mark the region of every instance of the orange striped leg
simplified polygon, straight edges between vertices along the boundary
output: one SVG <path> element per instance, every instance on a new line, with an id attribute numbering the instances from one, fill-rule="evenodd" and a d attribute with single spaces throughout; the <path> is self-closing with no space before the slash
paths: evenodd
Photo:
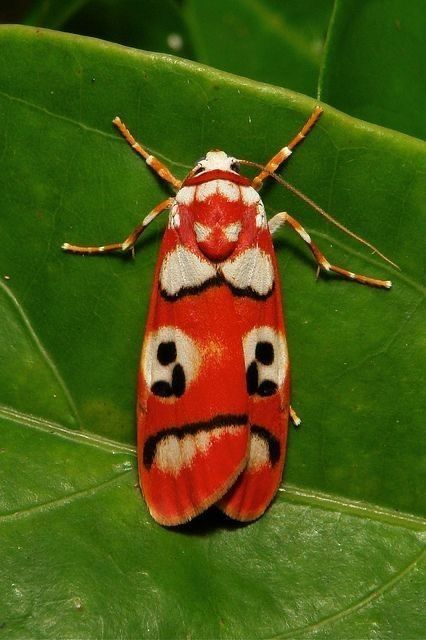
<path id="1" fill-rule="evenodd" d="M 151 155 L 135 140 L 133 136 L 119 117 L 113 119 L 113 124 L 118 128 L 120 132 L 129 144 L 139 155 L 143 157 L 148 165 L 164 180 L 172 185 L 177 190 L 181 187 L 182 181 L 177 179 L 162 162 L 152 155 Z"/>
<path id="2" fill-rule="evenodd" d="M 311 115 L 302 128 L 292 140 L 284 147 L 266 164 L 264 169 L 253 179 L 251 186 L 257 190 L 261 188 L 264 180 L 268 177 L 270 173 L 274 173 L 279 166 L 291 155 L 293 149 L 306 137 L 320 117 L 323 112 L 322 108 L 317 105 Z"/>
<path id="3" fill-rule="evenodd" d="M 301 422 L 301 420 L 293 408 L 290 405 L 289 412 L 290 418 L 293 423 L 294 426 L 296 427 L 300 426 Z"/>
<path id="4" fill-rule="evenodd" d="M 340 267 L 330 264 L 324 255 L 312 241 L 309 235 L 301 225 L 293 218 L 288 214 L 284 212 L 275 215 L 269 222 L 269 227 L 272 234 L 281 226 L 288 222 L 290 225 L 308 245 L 318 264 L 318 268 L 323 269 L 327 272 L 334 272 L 348 279 L 367 285 L 389 289 L 392 285 L 391 280 L 380 280 L 362 275 L 356 274 Z"/>
<path id="5" fill-rule="evenodd" d="M 66 251 L 78 254 L 103 254 L 118 251 L 125 252 L 130 249 L 133 250 L 135 244 L 139 237 L 151 222 L 161 213 L 172 205 L 174 198 L 168 198 L 168 199 L 158 204 L 130 234 L 123 242 L 110 244 L 101 246 L 80 246 L 64 243 L 61 248 Z"/>

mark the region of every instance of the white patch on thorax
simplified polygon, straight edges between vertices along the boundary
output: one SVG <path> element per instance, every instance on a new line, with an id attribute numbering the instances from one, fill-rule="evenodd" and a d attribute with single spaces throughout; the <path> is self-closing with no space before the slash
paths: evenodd
<path id="1" fill-rule="evenodd" d="M 179 228 L 180 224 L 179 206 L 178 205 L 176 201 L 175 201 L 172 206 L 170 210 L 169 217 L 169 225 L 168 223 L 169 228 Z"/>
<path id="2" fill-rule="evenodd" d="M 236 201 L 240 199 L 240 191 L 239 186 L 234 183 L 230 181 L 224 180 L 218 180 L 217 183 L 218 193 L 222 196 L 229 201 Z"/>
<path id="3" fill-rule="evenodd" d="M 257 205 L 257 212 L 255 220 L 257 229 L 258 228 L 262 228 L 267 226 L 267 221 L 265 209 L 262 201 L 260 199 Z"/>
<path id="4" fill-rule="evenodd" d="M 257 203 L 260 201 L 260 197 L 258 193 L 255 189 L 250 186 L 241 186 L 240 188 L 242 197 L 244 204 L 249 205 L 249 206 Z"/>
<path id="5" fill-rule="evenodd" d="M 196 192 L 195 196 L 198 201 L 202 202 L 215 195 L 219 194 L 227 200 L 230 201 L 237 201 L 240 197 L 240 191 L 239 186 L 230 181 L 217 179 L 219 180 L 212 180 L 201 184 L 196 187 Z"/>
<path id="6" fill-rule="evenodd" d="M 225 235 L 227 239 L 231 242 L 237 242 L 240 233 L 242 228 L 242 226 L 241 222 L 237 221 L 236 222 L 229 224 L 224 230 Z"/>
<path id="7" fill-rule="evenodd" d="M 191 205 L 194 200 L 196 186 L 183 186 L 176 194 L 175 199 L 177 203 L 185 205 Z"/>
<path id="8" fill-rule="evenodd" d="M 197 241 L 198 242 L 202 242 L 206 240 L 209 236 L 211 232 L 211 228 L 197 221 L 194 224 L 194 230 Z"/>

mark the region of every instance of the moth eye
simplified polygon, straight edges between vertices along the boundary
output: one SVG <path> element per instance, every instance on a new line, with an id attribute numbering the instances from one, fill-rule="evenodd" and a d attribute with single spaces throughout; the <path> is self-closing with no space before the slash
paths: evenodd
<path id="1" fill-rule="evenodd" d="M 262 326 L 254 329 L 244 336 L 243 341 L 244 354 L 246 367 L 246 377 L 247 391 L 249 395 L 257 395 L 261 397 L 268 397 L 274 395 L 278 390 L 283 381 L 287 364 L 287 352 L 285 342 L 282 334 L 267 326 Z"/>
<path id="2" fill-rule="evenodd" d="M 240 163 L 236 161 L 233 161 L 230 166 L 231 170 L 232 170 L 238 173 L 240 172 Z"/>
<path id="3" fill-rule="evenodd" d="M 173 399 L 180 398 L 197 375 L 201 359 L 198 348 L 192 339 L 182 331 L 173 326 L 160 328 L 158 332 L 154 332 L 149 335 L 142 357 L 142 369 L 146 383 L 152 394 L 160 398 L 168 398 Z"/>
<path id="4" fill-rule="evenodd" d="M 202 164 L 205 160 L 206 159 L 205 157 L 201 157 L 196 163 L 194 168 L 192 172 L 193 175 L 196 175 L 200 173 L 205 170 L 205 168 Z"/>

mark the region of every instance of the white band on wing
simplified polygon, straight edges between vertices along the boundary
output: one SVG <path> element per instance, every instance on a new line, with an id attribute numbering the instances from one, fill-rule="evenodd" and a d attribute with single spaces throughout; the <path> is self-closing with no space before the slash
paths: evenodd
<path id="1" fill-rule="evenodd" d="M 164 258 L 160 272 L 160 283 L 162 292 L 168 296 L 173 297 L 186 290 L 194 290 L 208 282 L 223 278 L 234 290 L 251 291 L 258 296 L 266 296 L 272 291 L 274 283 L 274 268 L 269 254 L 258 247 L 251 247 L 240 253 L 235 257 L 217 265 L 213 264 L 194 253 L 182 245 L 177 245 L 175 249 L 167 254 Z"/>

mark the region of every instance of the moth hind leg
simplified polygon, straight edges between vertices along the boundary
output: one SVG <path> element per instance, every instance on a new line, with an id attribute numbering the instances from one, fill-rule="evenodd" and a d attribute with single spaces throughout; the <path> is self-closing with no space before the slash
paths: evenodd
<path id="1" fill-rule="evenodd" d="M 291 405 L 290 404 L 289 411 L 289 416 L 295 428 L 299 427 L 301 423 L 301 419 Z"/>
<path id="2" fill-rule="evenodd" d="M 352 272 L 338 266 L 331 264 L 317 246 L 311 239 L 310 236 L 300 223 L 284 211 L 275 215 L 268 223 L 271 234 L 277 231 L 283 224 L 288 223 L 293 228 L 309 247 L 318 265 L 318 270 L 322 269 L 327 272 L 334 272 L 350 280 L 363 284 L 376 287 L 389 289 L 392 285 L 391 280 L 380 280 Z"/>

